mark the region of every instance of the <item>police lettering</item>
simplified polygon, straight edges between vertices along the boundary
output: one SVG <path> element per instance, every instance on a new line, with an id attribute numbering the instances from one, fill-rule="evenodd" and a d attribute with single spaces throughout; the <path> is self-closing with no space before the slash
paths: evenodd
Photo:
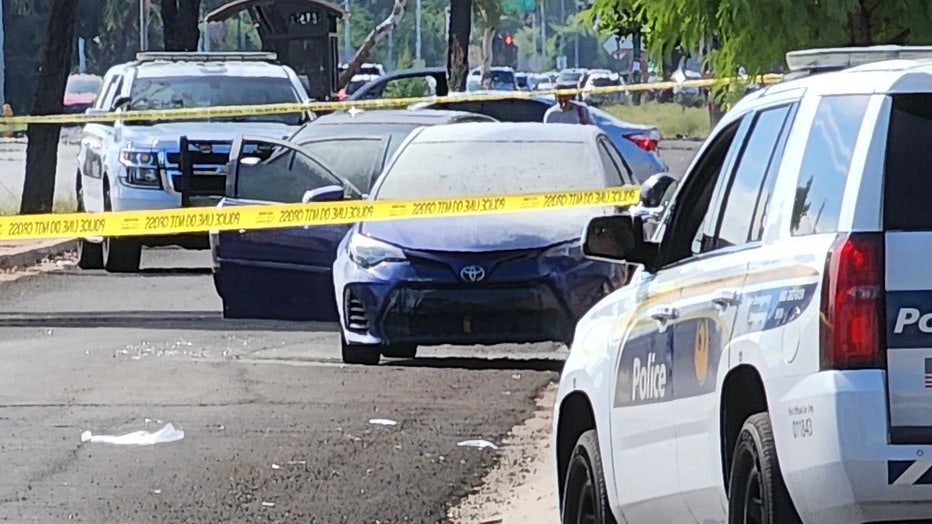
<path id="1" fill-rule="evenodd" d="M 894 329 L 894 333 L 898 334 L 902 333 L 905 327 L 911 325 L 918 324 L 919 331 L 923 333 L 932 333 L 932 313 L 922 314 L 919 309 L 913 308 L 900 308 Z"/>
<path id="2" fill-rule="evenodd" d="M 663 399 L 666 393 L 667 369 L 665 364 L 655 364 L 656 356 L 654 353 L 650 353 L 644 366 L 641 365 L 641 358 L 635 357 L 633 363 L 632 400 L 636 401 L 641 400 L 656 400 Z"/>

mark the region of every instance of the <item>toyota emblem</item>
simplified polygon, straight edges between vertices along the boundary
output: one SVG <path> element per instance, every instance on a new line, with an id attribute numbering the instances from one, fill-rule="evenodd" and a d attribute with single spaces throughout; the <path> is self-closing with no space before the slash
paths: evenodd
<path id="1" fill-rule="evenodd" d="M 478 282 L 484 280 L 485 276 L 486 276 L 485 271 L 483 268 L 477 265 L 464 266 L 460 271 L 460 275 L 463 280 L 469 282 Z"/>

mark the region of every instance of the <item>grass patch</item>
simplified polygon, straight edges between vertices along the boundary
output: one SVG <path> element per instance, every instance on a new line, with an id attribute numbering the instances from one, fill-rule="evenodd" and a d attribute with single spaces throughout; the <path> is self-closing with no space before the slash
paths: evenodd
<path id="1" fill-rule="evenodd" d="M 640 106 L 628 105 L 617 105 L 604 107 L 605 111 L 622 120 L 632 123 L 657 126 L 665 139 L 682 138 L 694 138 L 703 139 L 708 137 L 710 120 L 708 108 L 685 108 L 679 104 L 667 103 L 663 104 L 655 103 L 648 103 Z"/>
<path id="2" fill-rule="evenodd" d="M 72 197 L 67 197 L 63 198 L 56 198 L 53 203 L 52 213 L 72 213 L 76 211 L 76 200 Z M 19 215 L 19 206 L 3 205 L 0 208 L 0 216 Z"/>

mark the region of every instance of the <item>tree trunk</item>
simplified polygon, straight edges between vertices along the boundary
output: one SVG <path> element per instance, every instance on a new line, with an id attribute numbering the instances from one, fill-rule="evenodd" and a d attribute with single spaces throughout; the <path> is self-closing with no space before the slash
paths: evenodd
<path id="1" fill-rule="evenodd" d="M 362 65 L 368 58 L 375 45 L 398 25 L 404 14 L 407 0 L 395 0 L 392 10 L 389 16 L 374 28 L 368 35 L 348 65 L 347 69 L 341 74 L 338 80 L 338 89 L 341 89 L 347 85 L 353 76 L 357 74 Z"/>
<path id="2" fill-rule="evenodd" d="M 178 37 L 180 33 L 180 29 L 178 21 L 178 8 L 175 0 L 161 0 L 160 5 L 160 12 L 163 23 L 163 44 L 165 50 L 174 50 L 182 48 Z"/>
<path id="3" fill-rule="evenodd" d="M 869 16 L 863 9 L 853 11 L 848 13 L 848 28 L 850 41 L 849 42 L 851 46 L 868 46 L 872 45 L 871 26 Z"/>
<path id="4" fill-rule="evenodd" d="M 472 0 L 451 0 L 450 13 L 447 65 L 447 71 L 449 91 L 454 92 L 465 92 L 468 73 L 468 52 L 472 21 Z"/>
<path id="5" fill-rule="evenodd" d="M 494 49 L 493 49 L 496 30 L 495 26 L 489 25 L 483 31 L 481 46 L 481 84 L 483 89 L 490 89 L 491 72 L 491 68 L 493 60 Z"/>
<path id="6" fill-rule="evenodd" d="M 200 34 L 199 24 L 200 20 L 200 8 L 201 0 L 160 0 L 160 11 L 163 23 L 163 42 L 166 51 L 197 51 Z"/>
<path id="7" fill-rule="evenodd" d="M 46 33 L 46 42 L 42 52 L 31 115 L 62 114 L 66 82 L 71 69 L 77 4 L 74 0 L 53 0 L 50 10 Z M 61 124 L 29 124 L 27 132 L 26 169 L 20 212 L 26 214 L 52 212 L 57 166 L 57 157 Z"/>

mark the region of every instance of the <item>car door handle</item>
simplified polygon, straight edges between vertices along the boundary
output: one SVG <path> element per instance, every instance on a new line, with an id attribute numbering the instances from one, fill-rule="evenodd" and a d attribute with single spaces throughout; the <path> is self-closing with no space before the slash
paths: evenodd
<path id="1" fill-rule="evenodd" d="M 658 306 L 649 311 L 650 317 L 660 322 L 665 322 L 669 320 L 675 319 L 679 316 L 679 312 L 675 307 L 669 306 Z"/>
<path id="2" fill-rule="evenodd" d="M 739 304 L 739 294 L 737 291 L 729 289 L 724 289 L 717 291 L 711 300 L 715 305 L 724 309 Z"/>

